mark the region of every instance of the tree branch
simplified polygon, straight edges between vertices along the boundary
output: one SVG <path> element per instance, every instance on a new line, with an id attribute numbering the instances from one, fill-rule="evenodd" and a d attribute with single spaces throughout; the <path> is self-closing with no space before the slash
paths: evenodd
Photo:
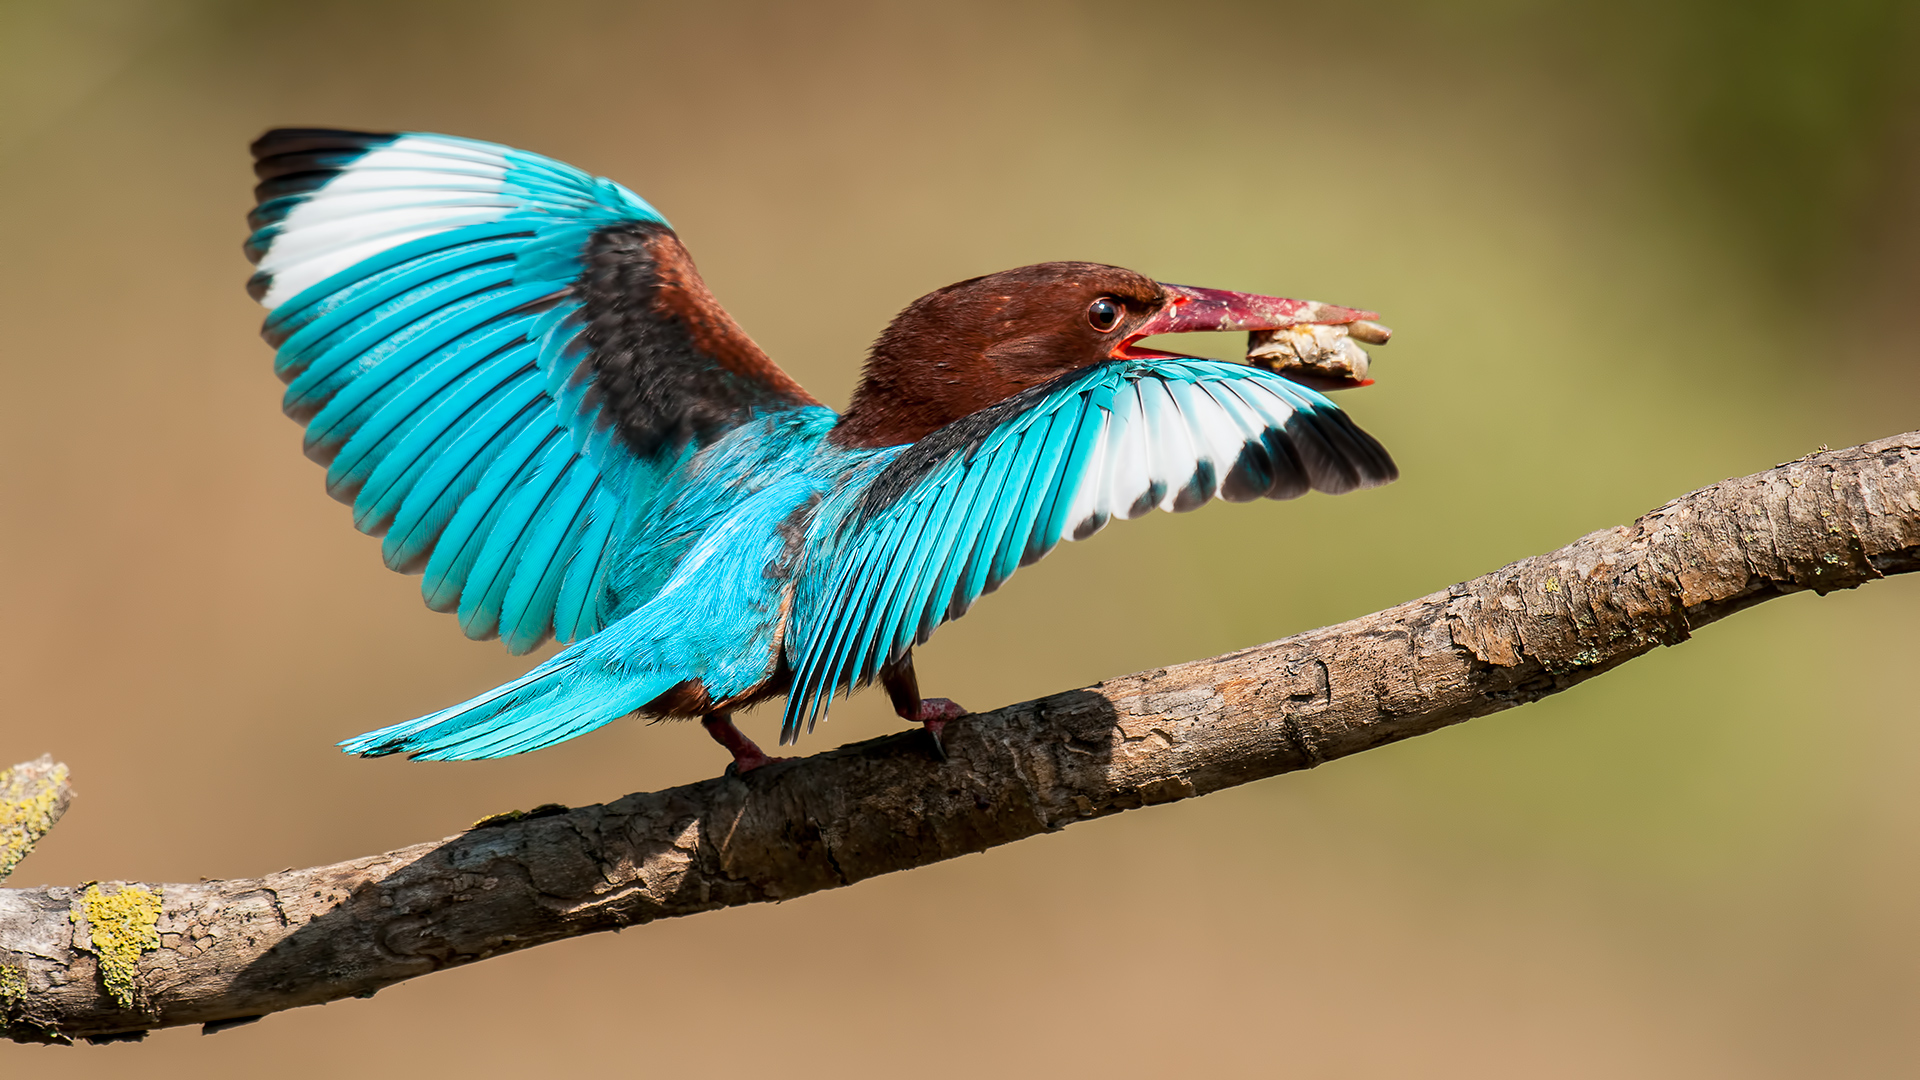
<path id="1" fill-rule="evenodd" d="M 0 1019 L 14 1040 L 133 1039 L 153 1028 L 198 1022 L 214 1030 L 279 1010 L 371 993 L 399 981 L 562 938 L 743 904 L 781 900 L 967 854 L 1122 810 L 1182 799 L 1331 760 L 1555 694 L 1763 599 L 1808 590 L 1821 593 L 1920 568 L 1920 431 L 1820 454 L 1685 495 L 1638 520 L 1392 609 L 1222 657 L 1144 673 L 967 718 L 948 727 L 946 764 L 934 761 L 921 731 L 886 737 L 755 771 L 575 809 L 552 807 L 383 855 L 256 878 L 173 885 L 0 890 Z"/>
<path id="2" fill-rule="evenodd" d="M 66 812 L 73 796 L 67 765 L 53 761 L 49 754 L 35 760 L 21 763 L 0 772 L 0 881 L 4 881 Z"/>

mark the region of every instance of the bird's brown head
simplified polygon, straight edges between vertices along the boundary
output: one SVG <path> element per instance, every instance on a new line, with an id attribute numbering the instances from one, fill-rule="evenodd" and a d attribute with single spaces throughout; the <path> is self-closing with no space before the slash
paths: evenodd
<path id="1" fill-rule="evenodd" d="M 961 281 L 921 297 L 899 314 L 873 344 L 859 386 L 831 438 L 841 446 L 870 448 L 915 442 L 951 422 L 1081 368 L 1105 362 L 1176 355 L 1138 348 L 1134 343 L 1149 335 L 1201 330 L 1262 330 L 1306 323 L 1341 323 L 1376 317 L 1371 313 L 1310 302 L 1163 284 L 1121 267 L 1085 262 L 1049 262 Z"/>

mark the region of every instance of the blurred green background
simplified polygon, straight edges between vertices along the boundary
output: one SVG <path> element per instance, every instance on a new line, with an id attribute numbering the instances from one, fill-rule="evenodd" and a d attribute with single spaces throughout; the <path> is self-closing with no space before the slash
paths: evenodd
<path id="1" fill-rule="evenodd" d="M 1733 2 L 986 3 L 11 2 L 0 4 L 0 375 L 0 760 L 53 752 L 73 765 L 81 801 L 12 883 L 247 875 L 356 856 L 439 836 L 507 807 L 593 802 L 712 775 L 724 761 L 696 726 L 625 723 L 525 759 L 449 765 L 347 759 L 332 741 L 461 699 L 526 666 L 420 606 L 416 580 L 389 575 L 302 456 L 243 288 L 248 140 L 270 125 L 447 131 L 534 149 L 628 183 L 673 219 L 717 293 L 773 356 L 828 402 L 845 401 L 865 344 L 906 301 L 948 281 L 1042 259 L 1108 260 L 1168 280 L 1368 306 L 1399 331 L 1347 408 L 1396 452 L 1405 478 L 1383 491 L 1154 516 L 1065 548 L 921 650 L 922 685 L 979 709 L 1254 643 L 1381 608 L 1620 522 L 1689 489 L 1803 454 L 1920 427 L 1920 353 L 1908 321 L 1920 276 L 1920 22 L 1897 0 Z M 1778 600 L 1555 700 L 1302 774 L 1103 822 L 853 889 L 555 945 L 203 1039 L 189 1028 L 128 1046 L 0 1049 L 0 1069 L 158 1078 L 263 1069 L 291 1078 L 422 1070 L 535 1075 L 590 1069 L 727 1076 L 1292 1075 L 1315 1077 L 1909 1076 L 1920 1053 L 1920 662 L 1920 582 L 1899 579 L 1852 594 Z M 840 707 L 808 751 L 898 727 L 874 694 Z M 770 738 L 777 710 L 744 721 Z"/>

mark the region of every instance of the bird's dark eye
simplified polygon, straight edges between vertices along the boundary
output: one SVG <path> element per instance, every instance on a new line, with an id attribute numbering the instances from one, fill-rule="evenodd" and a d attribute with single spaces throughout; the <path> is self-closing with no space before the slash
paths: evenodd
<path id="1" fill-rule="evenodd" d="M 1125 312 L 1124 304 L 1110 297 L 1102 297 L 1092 302 L 1088 309 L 1088 319 L 1091 326 L 1097 331 L 1103 333 L 1109 332 L 1117 326 Z"/>

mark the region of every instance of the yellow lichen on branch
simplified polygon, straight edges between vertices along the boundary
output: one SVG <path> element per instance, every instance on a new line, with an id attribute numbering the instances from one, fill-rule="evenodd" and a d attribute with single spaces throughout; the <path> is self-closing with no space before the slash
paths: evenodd
<path id="1" fill-rule="evenodd" d="M 162 908 L 160 890 L 127 884 L 108 894 L 98 884 L 90 885 L 68 917 L 77 926 L 82 924 L 98 961 L 101 983 L 114 1002 L 124 1009 L 134 1009 L 140 1004 L 138 962 L 141 952 L 160 949 L 161 942 L 157 927 Z"/>
<path id="2" fill-rule="evenodd" d="M 8 1013 L 18 1009 L 26 1003 L 27 987 L 24 969 L 20 966 L 0 961 L 0 1026 L 4 1026 L 4 1017 Z"/>
<path id="3" fill-rule="evenodd" d="M 72 796 L 67 765 L 53 762 L 49 755 L 36 760 L 19 764 L 0 772 L 0 881 L 4 881 L 64 813 Z"/>

